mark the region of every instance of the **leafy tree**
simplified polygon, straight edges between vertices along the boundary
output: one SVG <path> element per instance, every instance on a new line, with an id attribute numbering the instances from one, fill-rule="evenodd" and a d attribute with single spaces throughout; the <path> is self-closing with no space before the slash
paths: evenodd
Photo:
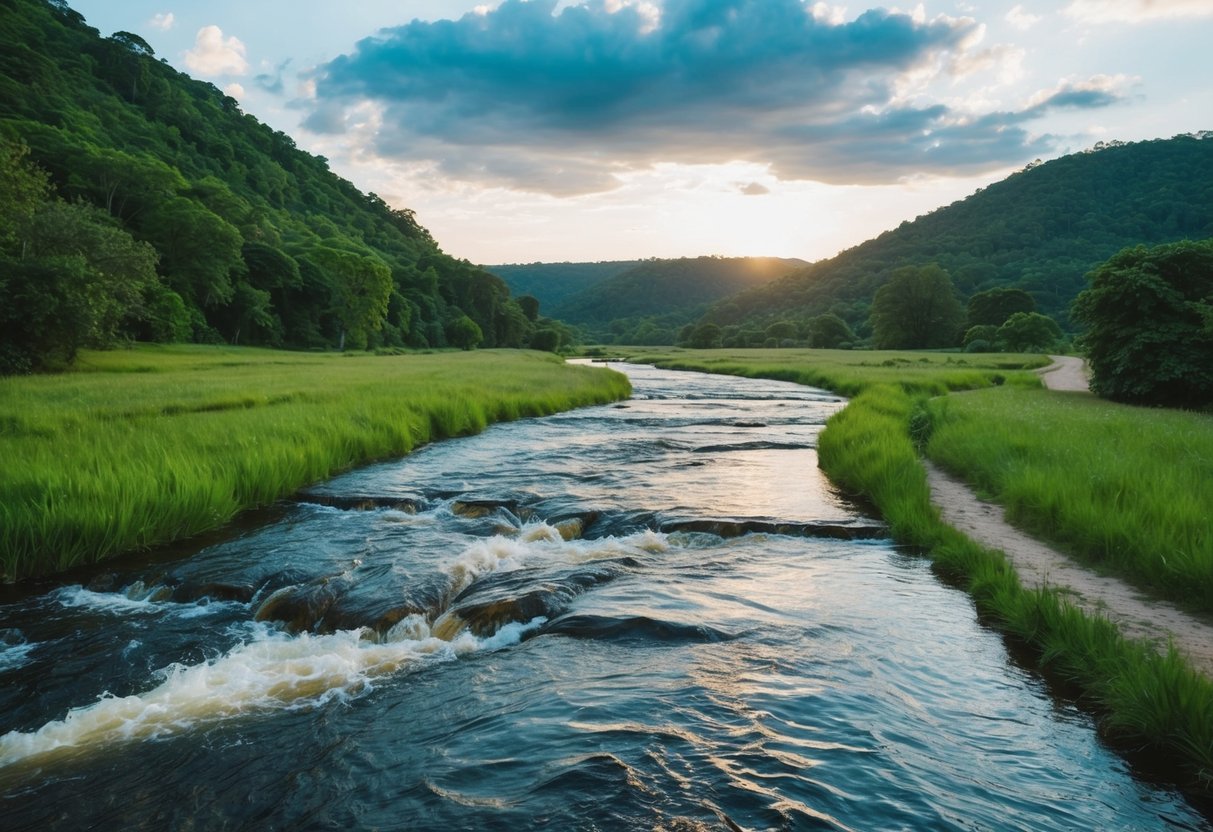
<path id="1" fill-rule="evenodd" d="M 344 348 L 347 334 L 355 348 L 364 347 L 369 334 L 378 330 L 386 318 L 392 286 L 390 268 L 378 258 L 325 247 L 319 247 L 308 255 L 331 276 L 334 291 L 335 311 L 343 326 L 339 348 Z"/>
<path id="2" fill-rule="evenodd" d="M 785 320 L 781 320 L 768 325 L 765 329 L 765 334 L 766 338 L 771 338 L 779 342 L 790 339 L 796 339 L 798 332 L 795 323 Z"/>
<path id="3" fill-rule="evenodd" d="M 534 331 L 530 338 L 530 346 L 532 349 L 551 352 L 556 352 L 559 348 L 561 344 L 561 334 L 554 329 L 545 327 Z"/>
<path id="4" fill-rule="evenodd" d="M 978 325 L 969 328 L 965 333 L 962 344 L 968 352 L 986 352 L 993 351 L 998 335 L 998 327 L 993 325 Z M 980 346 L 973 347 L 974 343 Z"/>
<path id="5" fill-rule="evenodd" d="M 1054 347 L 1063 337 L 1060 327 L 1053 319 L 1035 312 L 1015 312 L 996 332 L 995 339 L 999 346 L 1010 352 L 1037 352 L 1046 351 Z"/>
<path id="6" fill-rule="evenodd" d="M 839 316 L 828 313 L 813 318 L 808 322 L 809 338 L 809 346 L 815 348 L 834 349 L 845 343 L 855 342 L 855 336 L 852 330 Z"/>
<path id="7" fill-rule="evenodd" d="M 118 336 L 124 320 L 141 318 L 143 298 L 147 290 L 159 282 L 155 273 L 156 253 L 151 246 L 136 241 L 97 209 L 82 203 L 68 203 L 58 200 L 44 204 L 32 218 L 24 258 L 59 263 L 73 275 L 60 291 L 74 296 L 72 302 L 82 305 L 73 322 L 74 340 L 81 344 L 104 346 L 112 344 Z"/>
<path id="8" fill-rule="evenodd" d="M 721 342 L 721 328 L 717 325 L 713 323 L 705 323 L 697 325 L 690 334 L 689 345 L 694 348 L 712 348 L 719 347 Z"/>
<path id="9" fill-rule="evenodd" d="M 981 325 L 1000 326 L 1016 313 L 1036 312 L 1035 302 L 1029 294 L 1021 289 L 1006 287 L 996 287 L 985 291 L 977 293 L 970 298 L 967 305 L 967 328 Z"/>
<path id="10" fill-rule="evenodd" d="M 445 327 L 446 340 L 452 345 L 465 350 L 473 349 L 483 341 L 483 333 L 475 321 L 465 314 L 461 314 L 447 323 Z"/>
<path id="11" fill-rule="evenodd" d="M 533 296 L 529 295 L 522 295 L 516 298 L 516 302 L 528 320 L 534 322 L 538 319 L 540 307 L 540 301 Z"/>
<path id="12" fill-rule="evenodd" d="M 1144 246 L 1124 249 L 1088 274 L 1089 288 L 1080 293 L 1073 306 L 1072 317 L 1087 328 L 1079 340 L 1090 362 L 1092 390 L 1101 396 L 1130 403 L 1196 407 L 1213 403 L 1213 334 L 1208 324 L 1213 303 L 1213 241 L 1195 242 L 1185 241 L 1148 248 Z"/>
<path id="13" fill-rule="evenodd" d="M 893 271 L 889 281 L 876 292 L 872 305 L 871 322 L 875 346 L 880 349 L 917 349 L 952 346 L 958 342 L 964 311 L 956 297 L 950 277 L 937 264 L 925 266 L 906 266 Z"/>
<path id="14" fill-rule="evenodd" d="M 242 250 L 243 238 L 236 228 L 200 204 L 184 197 L 174 197 L 145 218 L 142 224 L 143 235 L 161 253 L 161 266 L 170 287 L 202 309 L 227 304 L 232 298 L 234 288 L 231 277 L 233 270 L 243 270 Z"/>

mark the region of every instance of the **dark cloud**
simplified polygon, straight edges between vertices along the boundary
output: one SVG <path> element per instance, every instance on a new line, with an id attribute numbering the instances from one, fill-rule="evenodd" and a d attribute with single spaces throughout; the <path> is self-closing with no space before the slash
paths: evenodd
<path id="1" fill-rule="evenodd" d="M 374 152 L 395 158 L 435 160 L 447 175 L 564 195 L 611 188 L 615 173 L 663 162 L 708 163 L 741 160 L 771 164 L 779 176 L 837 182 L 887 182 L 914 171 L 954 172 L 1021 161 L 1046 150 L 1018 124 L 1053 107 L 1099 107 L 1117 99 L 1106 90 L 1072 88 L 1024 111 L 968 121 L 946 107 L 897 104 L 893 87 L 901 74 L 962 51 L 979 27 L 974 20 L 943 18 L 927 21 L 884 10 L 867 11 L 848 23 L 817 19 L 801 0 L 665 0 L 654 15 L 656 4 L 594 0 L 556 12 L 556 0 L 505 0 L 496 10 L 437 22 L 418 21 L 382 32 L 316 71 L 316 99 L 305 125 L 316 132 L 342 132 L 350 128 L 349 112 L 368 101 L 378 106 L 382 117 L 372 139 Z"/>
<path id="2" fill-rule="evenodd" d="M 743 195 L 765 195 L 770 193 L 770 189 L 758 182 L 752 182 L 738 188 Z"/>

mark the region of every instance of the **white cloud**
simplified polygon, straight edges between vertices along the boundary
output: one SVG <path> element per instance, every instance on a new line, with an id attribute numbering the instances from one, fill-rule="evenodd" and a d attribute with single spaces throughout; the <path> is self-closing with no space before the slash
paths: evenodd
<path id="1" fill-rule="evenodd" d="M 240 100 L 245 94 L 245 88 L 239 83 L 233 82 L 224 87 L 224 93 L 227 95 Z"/>
<path id="2" fill-rule="evenodd" d="M 1021 5 L 1016 5 L 1006 14 L 1005 18 L 1014 28 L 1024 31 L 1028 30 L 1042 19 L 1039 15 L 1036 15 L 1029 12 Z"/>
<path id="3" fill-rule="evenodd" d="M 186 65 L 189 69 L 203 75 L 244 75 L 248 69 L 248 64 L 245 58 L 245 45 L 237 38 L 233 36 L 225 39 L 219 26 L 211 25 L 204 27 L 198 31 L 194 48 L 186 52 L 184 57 Z"/>
<path id="4" fill-rule="evenodd" d="M 170 30 L 174 24 L 174 14 L 170 12 L 166 13 L 156 13 L 146 24 L 152 28 L 164 31 Z"/>
<path id="5" fill-rule="evenodd" d="M 1155 20 L 1197 17 L 1213 17 L 1213 0 L 1073 0 L 1063 11 L 1070 17 L 1090 23 L 1135 23 Z"/>

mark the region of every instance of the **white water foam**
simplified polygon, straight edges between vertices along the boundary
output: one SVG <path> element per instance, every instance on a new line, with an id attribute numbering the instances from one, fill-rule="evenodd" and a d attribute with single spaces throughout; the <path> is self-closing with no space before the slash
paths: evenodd
<path id="1" fill-rule="evenodd" d="M 260 628 L 258 637 L 207 663 L 190 666 L 174 664 L 162 672 L 163 682 L 145 693 L 123 697 L 106 696 L 95 703 L 69 711 L 64 719 L 49 723 L 30 733 L 12 732 L 0 737 L 0 767 L 123 741 L 160 737 L 182 732 L 199 725 L 259 712 L 310 707 L 355 696 L 369 689 L 374 680 L 423 662 L 449 660 L 471 653 L 499 649 L 519 642 L 524 635 L 544 623 L 541 617 L 530 622 L 509 624 L 485 639 L 464 632 L 450 642 L 431 637 L 424 620 L 401 622 L 387 638 L 376 639 L 370 630 L 341 631 L 328 635 L 302 634 L 290 637 L 267 627 Z"/>
<path id="2" fill-rule="evenodd" d="M 208 598 L 187 602 L 174 602 L 166 599 L 170 590 L 162 586 L 145 587 L 140 580 L 120 592 L 99 592 L 86 589 L 79 585 L 64 586 L 54 591 L 48 596 L 65 608 L 83 608 L 115 615 L 146 614 L 169 614 L 182 618 L 193 618 L 210 615 L 245 605 L 237 601 L 214 601 Z"/>
<path id="3" fill-rule="evenodd" d="M 162 683 L 143 693 L 124 697 L 106 696 L 30 733 L 12 732 L 0 737 L 0 767 L 125 741 L 160 737 L 180 733 L 199 725 L 250 714 L 310 707 L 354 697 L 370 688 L 373 681 L 424 662 L 451 660 L 468 654 L 499 649 L 518 643 L 524 635 L 546 622 L 542 616 L 525 623 L 507 623 L 491 636 L 479 637 L 463 630 L 447 641 L 434 636 L 427 618 L 416 614 L 401 621 L 381 637 L 366 628 L 321 635 L 306 633 L 290 636 L 266 624 L 253 624 L 250 639 L 207 663 L 189 666 L 175 664 L 161 671 Z M 459 592 L 481 576 L 496 571 L 516 569 L 534 561 L 572 563 L 661 551 L 670 547 L 664 534 L 648 531 L 622 538 L 566 541 L 555 527 L 540 523 L 526 526 L 517 537 L 492 537 L 472 545 L 446 568 Z M 65 606 L 81 606 L 116 613 L 146 613 L 169 607 L 208 607 L 148 600 L 155 592 L 99 593 L 76 586 L 55 591 L 56 600 Z"/>

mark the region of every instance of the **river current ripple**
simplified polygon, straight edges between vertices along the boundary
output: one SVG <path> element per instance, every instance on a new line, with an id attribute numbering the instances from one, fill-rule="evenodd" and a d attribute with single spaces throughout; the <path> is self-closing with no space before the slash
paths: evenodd
<path id="1" fill-rule="evenodd" d="M 1142 781 L 1099 740 L 1089 717 L 1060 701 L 1009 658 L 1001 638 L 979 625 L 968 597 L 940 583 L 922 559 L 897 551 L 878 521 L 836 494 L 816 466 L 816 435 L 843 401 L 823 391 L 787 384 L 616 365 L 631 377 L 636 395 L 627 402 L 493 427 L 480 435 L 431 445 L 404 459 L 363 468 L 307 491 L 269 522 L 198 551 L 95 571 L 75 582 L 16 593 L 0 607 L 0 824 L 5 830 L 114 829 L 989 830 L 1208 829 L 1208 823 L 1174 791 Z"/>

